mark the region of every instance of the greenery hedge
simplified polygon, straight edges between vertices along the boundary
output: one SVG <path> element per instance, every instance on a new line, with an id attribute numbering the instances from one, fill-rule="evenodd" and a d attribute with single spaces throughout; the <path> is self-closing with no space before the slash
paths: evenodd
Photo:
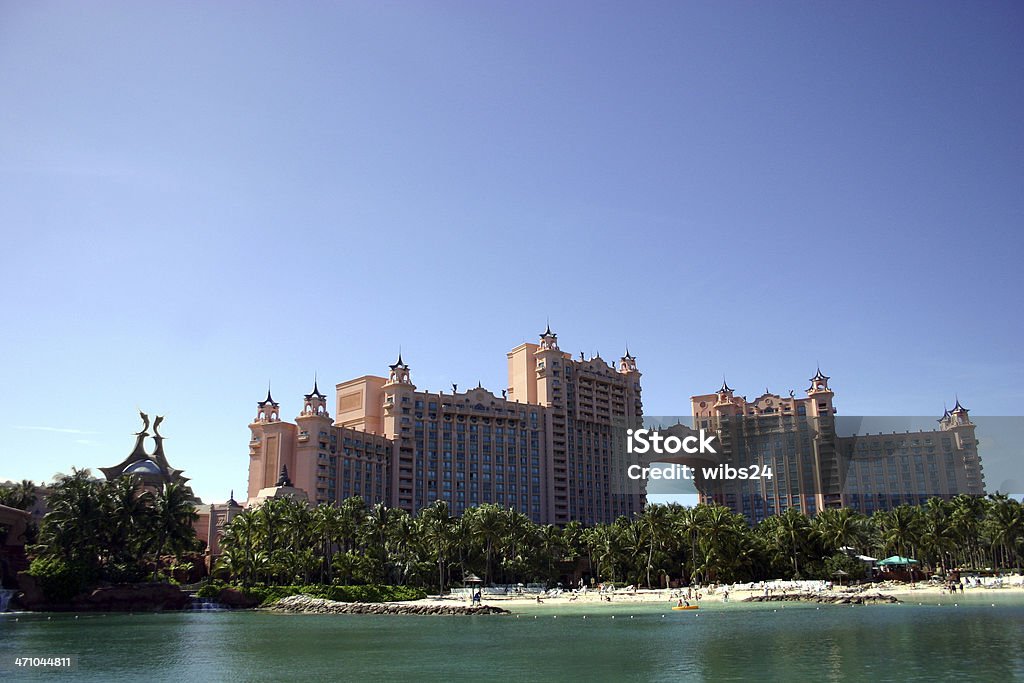
<path id="1" fill-rule="evenodd" d="M 345 586 L 323 585 L 293 586 L 253 586 L 247 587 L 233 586 L 220 582 L 212 582 L 199 589 L 196 597 L 207 598 L 216 598 L 224 588 L 232 588 L 251 598 L 259 599 L 261 606 L 268 606 L 282 598 L 294 595 L 304 595 L 341 602 L 382 602 L 418 600 L 426 597 L 426 593 L 423 589 L 404 586 L 374 585 L 359 585 Z"/>
<path id="2" fill-rule="evenodd" d="M 66 603 L 90 587 L 96 580 L 95 574 L 90 568 L 66 562 L 62 559 L 41 557 L 32 561 L 28 572 L 36 581 L 47 600 L 53 603 Z"/>

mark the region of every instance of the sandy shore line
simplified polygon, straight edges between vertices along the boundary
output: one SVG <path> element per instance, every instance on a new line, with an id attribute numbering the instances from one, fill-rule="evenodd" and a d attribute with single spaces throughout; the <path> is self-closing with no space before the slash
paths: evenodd
<path id="1" fill-rule="evenodd" d="M 675 604 L 679 598 L 679 589 L 641 589 L 634 591 L 619 590 L 609 594 L 612 600 L 607 601 L 595 591 L 589 591 L 573 599 L 571 593 L 564 593 L 557 597 L 542 597 L 542 605 L 549 606 L 640 604 Z M 886 582 L 852 587 L 835 586 L 820 592 L 826 595 L 856 594 L 861 592 L 893 596 L 905 601 L 915 597 L 928 598 L 950 595 L 943 587 L 929 583 L 903 584 Z M 537 606 L 536 596 L 523 596 L 483 595 L 483 604 L 507 608 Z M 970 587 L 965 589 L 964 596 L 1024 596 L 1024 586 L 1013 585 L 996 588 Z M 749 589 L 728 587 L 728 602 L 739 602 L 750 596 L 764 596 L 764 588 Z M 725 591 L 722 586 L 713 591 L 703 590 L 701 600 L 690 599 L 691 604 L 722 603 L 725 598 Z M 426 605 L 440 605 L 469 604 L 464 597 L 449 597 L 439 598 L 434 596 L 414 602 Z M 807 592 L 794 586 L 785 588 L 788 593 Z M 775 588 L 773 595 L 780 595 L 783 588 Z"/>

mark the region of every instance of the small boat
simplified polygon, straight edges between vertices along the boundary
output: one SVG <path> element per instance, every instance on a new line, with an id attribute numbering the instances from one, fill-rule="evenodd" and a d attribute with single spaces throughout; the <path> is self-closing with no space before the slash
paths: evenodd
<path id="1" fill-rule="evenodd" d="M 688 606 L 676 606 L 672 607 L 672 610 L 694 610 L 699 609 L 699 605 L 690 605 Z"/>

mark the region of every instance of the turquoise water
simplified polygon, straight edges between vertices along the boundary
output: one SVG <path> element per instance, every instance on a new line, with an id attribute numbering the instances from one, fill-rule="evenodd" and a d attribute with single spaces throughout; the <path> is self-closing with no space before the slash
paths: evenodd
<path id="1" fill-rule="evenodd" d="M 754 604 L 709 605 L 696 612 L 672 612 L 663 606 L 613 605 L 533 606 L 510 616 L 460 617 L 411 617 L 347 615 L 289 615 L 258 612 L 205 612 L 128 615 L 0 615 L 0 680 L 54 679 L 104 681 L 244 680 L 248 681 L 385 679 L 432 680 L 573 680 L 702 681 L 735 680 L 820 680 L 933 681 L 939 679 L 1024 680 L 1024 600 L 981 593 L 957 598 L 956 603 L 853 606 Z M 16 656 L 63 656 L 78 655 L 78 669 L 73 673 L 10 673 L 10 661 Z"/>

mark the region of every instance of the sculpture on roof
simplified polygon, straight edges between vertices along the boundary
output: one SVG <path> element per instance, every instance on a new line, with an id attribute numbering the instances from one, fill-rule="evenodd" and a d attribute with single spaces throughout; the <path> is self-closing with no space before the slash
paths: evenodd
<path id="1" fill-rule="evenodd" d="M 191 494 L 191 490 L 187 485 L 188 478 L 183 475 L 183 471 L 170 466 L 165 456 L 163 442 L 165 438 L 158 430 L 164 418 L 157 415 L 152 424 L 152 436 L 150 432 L 150 420 L 147 414 L 140 411 L 143 427 L 141 431 L 136 433 L 136 442 L 131 454 L 116 466 L 99 468 L 108 480 L 114 480 L 127 475 L 137 476 L 145 486 L 160 488 L 169 483 L 174 483 L 184 486 Z M 151 435 L 156 445 L 153 453 L 147 453 L 145 446 L 145 439 Z"/>

